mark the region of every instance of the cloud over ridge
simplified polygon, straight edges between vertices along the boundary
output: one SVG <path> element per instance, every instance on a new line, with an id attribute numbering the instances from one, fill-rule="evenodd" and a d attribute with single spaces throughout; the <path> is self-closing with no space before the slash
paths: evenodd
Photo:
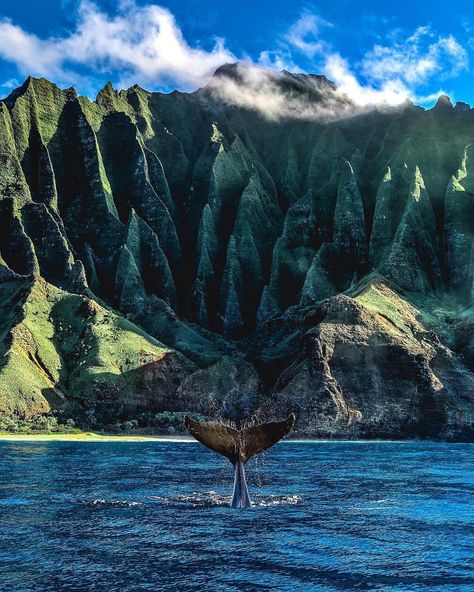
<path id="1" fill-rule="evenodd" d="M 44 76 L 64 85 L 72 84 L 97 92 L 96 77 L 108 75 L 121 88 L 137 83 L 154 90 L 174 85 L 182 90 L 193 90 L 208 83 L 216 69 L 223 64 L 237 61 L 239 57 L 227 47 L 224 39 L 215 37 L 207 48 L 188 42 L 171 11 L 156 4 L 139 5 L 133 0 L 122 0 L 112 16 L 91 0 L 81 0 L 73 29 L 56 37 L 42 38 L 7 19 L 0 20 L 0 58 L 15 65 L 20 75 Z M 320 72 L 335 82 L 338 91 L 326 93 L 326 112 L 330 114 L 347 108 L 346 96 L 358 107 L 378 105 L 399 105 L 408 99 L 421 103 L 432 100 L 442 89 L 424 96 L 423 91 L 428 81 L 442 82 L 468 69 L 469 60 L 467 51 L 453 35 L 439 35 L 428 26 L 420 26 L 411 34 L 377 43 L 364 54 L 359 62 L 351 64 L 324 36 L 334 26 L 318 15 L 303 9 L 298 19 L 287 27 L 271 48 L 264 49 L 254 61 L 248 57 L 240 81 L 222 78 L 218 89 L 216 80 L 211 80 L 211 88 L 226 102 L 258 110 L 270 117 L 313 117 L 313 110 L 321 114 L 321 108 L 312 107 L 306 97 L 283 95 L 273 72 L 284 68 L 301 73 L 299 59 L 304 58 L 314 72 Z"/>

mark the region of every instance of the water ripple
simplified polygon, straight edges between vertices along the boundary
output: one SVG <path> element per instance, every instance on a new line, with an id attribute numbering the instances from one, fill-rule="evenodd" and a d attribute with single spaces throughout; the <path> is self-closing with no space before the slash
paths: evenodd
<path id="1" fill-rule="evenodd" d="M 248 512 L 229 509 L 233 477 L 231 464 L 197 445 L 162 443 L 0 443 L 0 449 L 0 592 L 200 592 L 344 592 L 383 590 L 389 592 L 472 592 L 474 588 L 474 502 L 473 445 L 420 443 L 318 443 L 281 444 L 248 465 L 248 480 L 253 506 Z"/>

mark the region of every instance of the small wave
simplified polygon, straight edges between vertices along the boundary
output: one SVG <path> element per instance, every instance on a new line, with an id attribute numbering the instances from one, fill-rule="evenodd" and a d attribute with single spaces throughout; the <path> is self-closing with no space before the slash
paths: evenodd
<path id="1" fill-rule="evenodd" d="M 98 498 L 100 499 L 88 500 L 81 500 L 80 503 L 90 506 L 98 506 L 119 507 L 131 507 L 143 505 L 141 502 L 121 500 L 105 500 Z"/>
<path id="2" fill-rule="evenodd" d="M 256 506 L 265 507 L 281 505 L 295 505 L 301 503 L 303 499 L 302 496 L 296 495 L 290 495 L 286 496 L 255 496 L 253 500 L 253 505 Z"/>
<path id="3" fill-rule="evenodd" d="M 390 509 L 398 505 L 396 501 L 392 499 L 385 499 L 367 500 L 364 504 L 358 503 L 350 508 L 352 511 L 357 512 L 378 511 Z"/>
<path id="4" fill-rule="evenodd" d="M 229 495 L 220 494 L 214 491 L 207 492 L 194 492 L 188 495 L 182 495 L 173 497 L 159 496 L 152 496 L 151 499 L 167 505 L 182 504 L 194 507 L 228 507 L 230 503 L 231 499 Z M 281 505 L 295 505 L 301 503 L 303 498 L 299 495 L 277 496 L 257 496 L 251 496 L 253 507 L 267 507 Z"/>
<path id="5" fill-rule="evenodd" d="M 214 491 L 210 491 L 208 492 L 194 492 L 188 495 L 169 496 L 151 496 L 151 499 L 168 505 L 173 504 L 189 504 L 194 507 L 201 506 L 205 507 L 212 506 L 229 506 L 229 497 L 218 493 Z"/>

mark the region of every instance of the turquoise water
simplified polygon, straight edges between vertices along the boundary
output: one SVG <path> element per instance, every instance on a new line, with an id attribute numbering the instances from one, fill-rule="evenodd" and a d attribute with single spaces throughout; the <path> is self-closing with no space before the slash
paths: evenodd
<path id="1" fill-rule="evenodd" d="M 0 442 L 0 591 L 5 592 L 53 592 L 236 591 L 278 591 L 287 592 L 375 590 L 404 591 L 474 591 L 474 481 L 473 444 L 407 443 L 282 443 L 247 466 L 249 489 L 256 506 L 244 512 L 227 508 L 232 488 L 232 466 L 196 443 L 146 443 Z"/>

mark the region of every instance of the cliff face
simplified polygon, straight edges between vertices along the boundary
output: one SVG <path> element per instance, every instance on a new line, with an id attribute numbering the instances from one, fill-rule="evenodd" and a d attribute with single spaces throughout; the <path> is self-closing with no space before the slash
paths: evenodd
<path id="1" fill-rule="evenodd" d="M 474 304 L 474 110 L 443 98 L 429 112 L 412 105 L 362 113 L 344 111 L 344 117 L 267 118 L 253 110 L 224 103 L 211 89 L 236 73 L 231 67 L 219 70 L 211 87 L 192 94 L 147 92 L 136 86 L 118 93 L 108 84 L 93 102 L 41 79 L 29 79 L 0 104 L 0 346 L 4 352 L 0 369 L 0 412 L 25 416 L 59 409 L 70 416 L 100 424 L 150 411 L 194 411 L 213 416 L 263 417 L 290 409 L 299 413 L 298 432 L 328 437 L 417 436 L 470 439 L 474 433 Z M 289 101 L 303 96 L 305 105 L 338 104 L 333 86 L 323 78 L 282 73 L 277 83 Z"/>

